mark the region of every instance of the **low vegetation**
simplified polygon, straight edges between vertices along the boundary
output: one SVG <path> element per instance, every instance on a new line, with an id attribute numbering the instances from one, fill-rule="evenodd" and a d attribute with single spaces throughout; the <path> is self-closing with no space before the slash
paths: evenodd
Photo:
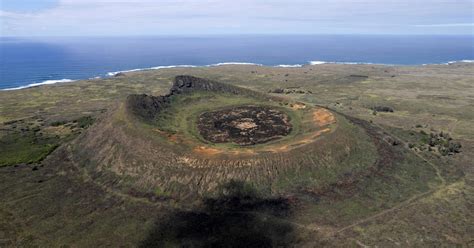
<path id="1" fill-rule="evenodd" d="M 394 111 L 394 109 L 390 107 L 386 106 L 375 106 L 371 108 L 374 112 L 374 113 L 379 112 L 388 112 L 393 113 Z"/>
<path id="2" fill-rule="evenodd" d="M 0 138 L 0 166 L 7 166 L 21 164 L 32 164 L 41 162 L 45 158 L 61 144 L 65 142 L 73 139 L 81 132 L 92 124 L 94 120 L 91 116 L 86 116 L 70 121 L 54 121 L 49 125 L 39 118 L 32 118 L 6 122 L 3 124 L 5 132 Z"/>
<path id="3" fill-rule="evenodd" d="M 59 144 L 59 139 L 55 137 L 45 137 L 32 130 L 25 130 L 20 132 L 12 132 L 0 138 L 0 167 L 3 166 L 15 165 L 24 163 L 31 164 L 40 162 L 56 148 Z"/>
<path id="4" fill-rule="evenodd" d="M 279 88 L 273 89 L 268 91 L 268 93 L 281 94 L 312 94 L 312 92 L 311 90 L 307 90 L 300 87 L 292 87 L 290 88 Z"/>
<path id="5" fill-rule="evenodd" d="M 442 131 L 438 133 L 434 132 L 427 133 L 422 130 L 419 133 L 419 143 L 416 144 L 412 143 L 408 144 L 411 149 L 426 150 L 438 153 L 443 156 L 452 155 L 462 152 L 461 151 L 462 146 L 460 142 L 453 140 L 449 134 Z"/>

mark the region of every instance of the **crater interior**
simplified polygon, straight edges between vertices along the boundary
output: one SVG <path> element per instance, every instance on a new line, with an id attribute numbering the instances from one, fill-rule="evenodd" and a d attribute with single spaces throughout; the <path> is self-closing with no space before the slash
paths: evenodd
<path id="1" fill-rule="evenodd" d="M 234 143 L 242 146 L 246 146 L 264 143 L 273 140 L 278 139 L 287 135 L 291 132 L 292 128 L 288 115 L 282 111 L 270 107 L 262 106 L 238 106 L 202 113 L 198 118 L 198 127 L 200 135 L 206 140 L 213 143 Z"/>

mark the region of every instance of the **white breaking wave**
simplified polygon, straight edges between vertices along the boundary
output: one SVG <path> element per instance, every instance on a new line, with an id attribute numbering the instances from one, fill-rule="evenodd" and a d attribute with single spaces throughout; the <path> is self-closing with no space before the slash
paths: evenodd
<path id="1" fill-rule="evenodd" d="M 444 64 L 451 65 L 449 64 L 462 63 L 474 63 L 474 60 L 461 60 L 457 61 L 450 61 Z"/>
<path id="2" fill-rule="evenodd" d="M 309 61 L 310 66 L 311 65 L 315 65 L 326 64 L 329 62 L 321 61 Z"/>
<path id="3" fill-rule="evenodd" d="M 221 62 L 223 63 L 218 63 L 205 66 L 208 67 L 212 67 L 228 65 L 250 65 L 263 66 L 263 64 L 254 63 L 246 62 Z"/>
<path id="4" fill-rule="evenodd" d="M 474 63 L 474 60 L 458 60 L 454 61 L 449 61 L 445 63 L 441 63 L 427 64 L 422 64 L 422 66 L 437 65 L 450 65 L 458 63 Z"/>
<path id="5" fill-rule="evenodd" d="M 338 62 L 320 61 L 309 61 L 309 64 L 312 65 L 332 64 L 336 64 L 355 65 L 376 65 L 379 63 L 360 62 Z M 460 60 L 458 61 L 450 61 L 445 63 L 437 64 L 422 64 L 422 66 L 431 65 L 448 65 L 458 63 L 474 63 L 474 60 Z M 378 64 L 381 65 L 390 66 L 394 66 L 397 64 Z"/>
<path id="6" fill-rule="evenodd" d="M 144 68 L 135 69 L 118 71 L 112 72 L 108 72 L 107 75 L 110 76 L 114 76 L 120 73 L 124 73 L 140 71 L 153 70 L 165 69 L 174 68 L 181 68 L 198 67 L 194 65 L 171 65 L 169 66 L 158 66 L 154 67 Z"/>
<path id="7" fill-rule="evenodd" d="M 176 68 L 186 68 L 201 67 L 194 65 L 170 65 L 168 66 L 160 66 L 145 68 L 134 69 L 111 72 L 106 73 L 109 76 L 114 76 L 120 73 L 124 73 L 140 71 L 153 70 L 165 69 Z M 223 63 L 219 63 L 201 66 L 204 67 L 215 67 L 227 65 L 252 65 L 263 66 L 263 64 L 252 63 L 246 62 L 221 62 Z"/>
<path id="8" fill-rule="evenodd" d="M 125 70 L 112 72 L 108 72 L 107 75 L 110 76 L 114 76 L 118 74 L 123 73 L 131 72 L 140 71 L 147 70 L 148 68 L 147 69 L 143 68 L 144 69 L 137 69 Z"/>
<path id="9" fill-rule="evenodd" d="M 275 66 L 273 67 L 288 68 L 296 68 L 303 67 L 303 65 L 299 64 L 295 64 L 291 65 L 287 64 L 282 64 L 280 65 Z"/>
<path id="10" fill-rule="evenodd" d="M 309 61 L 309 64 L 312 65 L 332 64 L 338 64 L 355 65 L 371 65 L 375 63 L 361 62 L 338 62 L 320 61 Z M 383 64 L 386 65 L 390 65 L 388 64 Z"/>
<path id="11" fill-rule="evenodd" d="M 160 66 L 145 68 L 134 69 L 126 70 L 111 72 L 106 73 L 107 76 L 114 76 L 120 73 L 134 72 L 139 71 L 154 70 L 176 68 L 183 68 L 206 67 L 215 67 L 229 65 L 243 65 L 266 66 L 258 63 L 244 62 L 223 62 L 214 64 L 200 66 L 194 65 L 178 65 Z M 65 79 L 61 79 L 59 80 L 48 80 L 38 83 L 34 83 L 23 86 L 16 87 L 12 88 L 0 89 L 5 91 L 12 90 L 16 90 L 44 85 L 73 82 L 77 80 Z M 318 61 L 309 61 L 308 64 L 311 65 L 334 64 L 360 65 L 372 65 L 377 63 L 359 62 L 340 62 Z M 281 68 L 297 68 L 305 66 L 301 64 L 281 64 L 272 67 Z M 441 64 L 448 65 L 458 63 L 474 63 L 474 60 L 460 60 L 458 61 L 451 61 Z M 393 66 L 392 64 L 380 64 L 382 65 Z M 99 79 L 102 77 L 94 77 L 93 79 Z M 428 65 L 427 63 L 422 65 Z"/>
<path id="12" fill-rule="evenodd" d="M 42 85 L 48 85 L 52 84 L 63 83 L 73 82 L 76 80 L 66 79 L 62 79 L 58 80 L 48 80 L 38 83 L 34 83 L 23 86 L 15 87 L 13 88 L 1 89 L 5 91 L 12 90 L 17 90 L 21 89 L 34 87 Z"/>

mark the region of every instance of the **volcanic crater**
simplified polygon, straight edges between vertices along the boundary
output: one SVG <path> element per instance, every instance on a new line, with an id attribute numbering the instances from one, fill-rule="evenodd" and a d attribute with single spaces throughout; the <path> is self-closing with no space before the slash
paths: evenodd
<path id="1" fill-rule="evenodd" d="M 129 95 L 124 102 L 117 103 L 116 107 L 106 113 L 91 127 L 65 148 L 69 158 L 79 168 L 83 169 L 94 182 L 114 190 L 137 197 L 173 198 L 178 201 L 192 201 L 195 197 L 212 192 L 221 184 L 231 179 L 246 181 L 273 192 L 287 193 L 300 188 L 309 188 L 314 192 L 322 190 L 340 177 L 327 177 L 329 167 L 331 174 L 342 175 L 349 170 L 354 174 L 363 172 L 374 164 L 377 150 L 364 130 L 344 117 L 337 117 L 330 111 L 316 106 L 294 107 L 296 103 L 288 99 L 273 96 L 248 89 L 192 76 L 177 76 L 168 94 L 160 96 L 144 95 Z"/>
<path id="2" fill-rule="evenodd" d="M 199 116 L 197 126 L 202 137 L 206 140 L 213 143 L 234 143 L 241 146 L 246 146 L 264 143 L 273 140 L 278 139 L 287 135 L 291 132 L 292 128 L 288 115 L 283 112 L 273 108 L 265 106 L 238 106 L 204 113 Z"/>

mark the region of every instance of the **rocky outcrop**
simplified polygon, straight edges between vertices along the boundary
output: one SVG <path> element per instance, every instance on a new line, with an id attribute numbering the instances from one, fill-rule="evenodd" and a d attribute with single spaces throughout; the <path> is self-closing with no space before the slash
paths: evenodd
<path id="1" fill-rule="evenodd" d="M 170 100 L 168 96 L 159 96 L 157 97 L 144 94 L 134 94 L 128 96 L 126 102 L 127 109 L 136 116 L 146 121 L 150 121 L 154 120 L 161 110 L 169 106 Z"/>
<path id="2" fill-rule="evenodd" d="M 133 94 L 128 96 L 126 102 L 127 109 L 132 113 L 145 121 L 153 121 L 161 111 L 169 106 L 171 96 L 189 93 L 196 91 L 206 91 L 221 92 L 233 94 L 237 94 L 257 97 L 261 99 L 271 99 L 273 98 L 264 94 L 232 85 L 225 84 L 210 80 L 186 75 L 176 76 L 173 86 L 171 88 L 169 93 L 163 96 L 154 96 L 143 94 Z"/>
<path id="3" fill-rule="evenodd" d="M 225 93 L 245 95 L 258 97 L 263 98 L 272 98 L 267 95 L 251 90 L 235 86 L 214 81 L 206 79 L 189 76 L 178 76 L 175 78 L 175 82 L 170 91 L 169 95 L 179 94 L 184 93 L 190 92 L 198 90 L 203 91 L 223 92 Z"/>

